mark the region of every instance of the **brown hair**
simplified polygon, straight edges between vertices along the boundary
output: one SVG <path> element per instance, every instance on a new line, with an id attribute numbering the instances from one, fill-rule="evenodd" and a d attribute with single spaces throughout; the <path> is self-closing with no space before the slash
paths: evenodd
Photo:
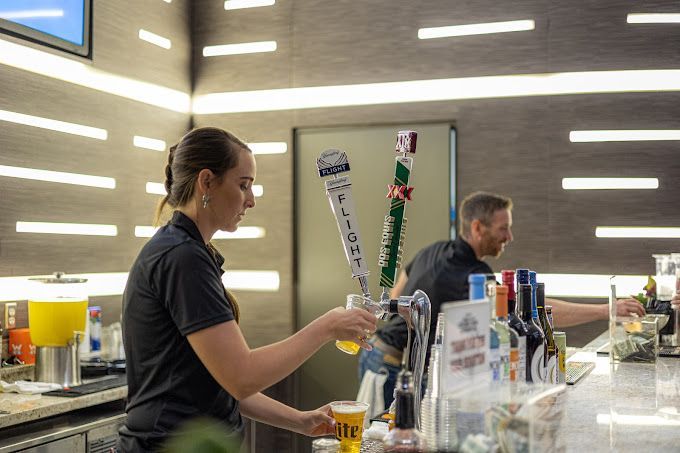
<path id="1" fill-rule="evenodd" d="M 167 193 L 157 206 L 154 224 L 158 225 L 161 214 L 166 204 L 174 208 L 183 206 L 190 201 L 194 193 L 195 182 L 200 171 L 204 169 L 209 169 L 220 179 L 225 172 L 237 166 L 240 150 L 246 150 L 251 152 L 247 145 L 231 133 L 215 127 L 204 127 L 195 129 L 184 135 L 178 143 L 170 147 L 167 164 L 165 168 L 165 188 Z"/>
<path id="2" fill-rule="evenodd" d="M 512 200 L 508 197 L 486 192 L 475 192 L 465 197 L 460 206 L 460 215 L 459 234 L 464 237 L 468 237 L 471 232 L 471 222 L 477 219 L 481 221 L 484 225 L 489 226 L 493 216 L 496 211 L 503 209 L 511 210 L 513 206 Z"/>
<path id="3" fill-rule="evenodd" d="M 183 206 L 189 202 L 194 194 L 195 183 L 201 170 L 209 169 L 220 179 L 225 172 L 237 166 L 241 149 L 252 152 L 244 143 L 231 133 L 215 127 L 204 127 L 195 129 L 183 136 L 180 141 L 169 148 L 168 162 L 165 167 L 165 183 L 166 195 L 159 203 L 156 211 L 154 224 L 158 225 L 163 210 L 166 204 L 174 208 Z M 232 309 L 236 322 L 239 323 L 240 313 L 238 303 L 234 295 L 225 288 L 225 295 Z M 214 255 L 217 251 L 212 244 L 207 244 L 208 251 Z"/>

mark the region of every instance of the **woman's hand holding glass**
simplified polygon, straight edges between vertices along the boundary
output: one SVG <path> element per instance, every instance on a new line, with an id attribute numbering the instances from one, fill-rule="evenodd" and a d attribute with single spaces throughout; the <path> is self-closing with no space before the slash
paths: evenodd
<path id="1" fill-rule="evenodd" d="M 345 308 L 339 307 L 328 312 L 329 320 L 329 327 L 336 341 L 336 347 L 338 343 L 345 344 L 355 352 L 350 352 L 339 347 L 342 350 L 349 353 L 356 354 L 360 347 L 367 350 L 371 350 L 372 346 L 366 342 L 367 336 L 375 332 L 377 325 L 377 320 L 376 316 L 368 311 L 354 307 Z"/>

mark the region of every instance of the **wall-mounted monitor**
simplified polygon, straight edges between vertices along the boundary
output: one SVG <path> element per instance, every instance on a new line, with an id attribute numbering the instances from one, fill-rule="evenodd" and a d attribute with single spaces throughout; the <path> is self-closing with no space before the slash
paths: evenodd
<path id="1" fill-rule="evenodd" d="M 92 50 L 91 44 L 92 0 L 0 0 L 0 32 L 56 49 L 91 59 Z"/>

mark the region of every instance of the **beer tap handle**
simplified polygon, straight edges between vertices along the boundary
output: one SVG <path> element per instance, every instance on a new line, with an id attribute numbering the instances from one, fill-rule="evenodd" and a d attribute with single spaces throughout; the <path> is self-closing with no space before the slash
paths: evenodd
<path id="1" fill-rule="evenodd" d="M 358 279 L 363 295 L 371 299 L 367 277 L 369 273 L 367 265 L 363 255 L 363 249 L 360 238 L 358 220 L 356 216 L 349 175 L 337 176 L 341 173 L 349 172 L 350 168 L 346 153 L 337 149 L 327 149 L 321 153 L 317 161 L 317 168 L 320 177 L 333 176 L 333 179 L 325 180 L 326 193 L 338 226 L 347 259 L 351 269 L 353 278 Z"/>
<path id="2" fill-rule="evenodd" d="M 410 200 L 413 187 L 408 186 L 413 160 L 414 159 L 406 154 L 414 154 L 416 150 L 417 133 L 413 131 L 400 131 L 397 135 L 396 152 L 398 152 L 393 183 L 388 185 L 387 197 L 390 201 L 389 213 L 384 218 L 378 262 L 381 269 L 380 282 L 384 292 L 389 288 L 394 287 L 397 269 L 401 266 L 401 261 L 406 221 L 405 214 L 406 201 Z"/>

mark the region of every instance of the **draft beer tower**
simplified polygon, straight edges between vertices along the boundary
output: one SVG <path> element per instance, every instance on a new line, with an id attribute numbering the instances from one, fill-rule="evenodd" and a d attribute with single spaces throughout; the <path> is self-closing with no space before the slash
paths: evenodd
<path id="1" fill-rule="evenodd" d="M 401 131 L 397 133 L 395 173 L 392 184 L 388 184 L 389 210 L 383 221 L 378 259 L 378 264 L 381 269 L 380 282 L 382 289 L 379 301 L 372 301 L 383 319 L 390 313 L 399 314 L 406 322 L 409 328 L 407 346 L 402 358 L 402 371 L 399 378 L 408 379 L 412 371 L 415 400 L 416 427 L 420 428 L 420 408 L 422 384 L 430 325 L 431 311 L 429 297 L 420 289 L 410 296 L 400 296 L 396 299 L 390 299 L 389 290 L 394 287 L 397 271 L 401 267 L 406 225 L 405 211 L 407 201 L 411 200 L 413 189 L 409 184 L 418 134 L 414 131 Z M 333 175 L 333 179 L 325 181 L 326 191 L 340 231 L 347 258 L 352 270 L 352 276 L 359 280 L 363 295 L 371 300 L 367 278 L 368 274 L 358 231 L 358 226 L 351 193 L 351 184 L 348 176 L 338 177 L 338 173 L 349 171 L 349 163 L 344 152 L 332 148 L 322 152 L 317 162 L 320 177 Z M 344 349 L 341 344 L 353 342 L 340 342 L 337 346 L 345 352 L 356 353 L 356 346 L 352 351 Z"/>

